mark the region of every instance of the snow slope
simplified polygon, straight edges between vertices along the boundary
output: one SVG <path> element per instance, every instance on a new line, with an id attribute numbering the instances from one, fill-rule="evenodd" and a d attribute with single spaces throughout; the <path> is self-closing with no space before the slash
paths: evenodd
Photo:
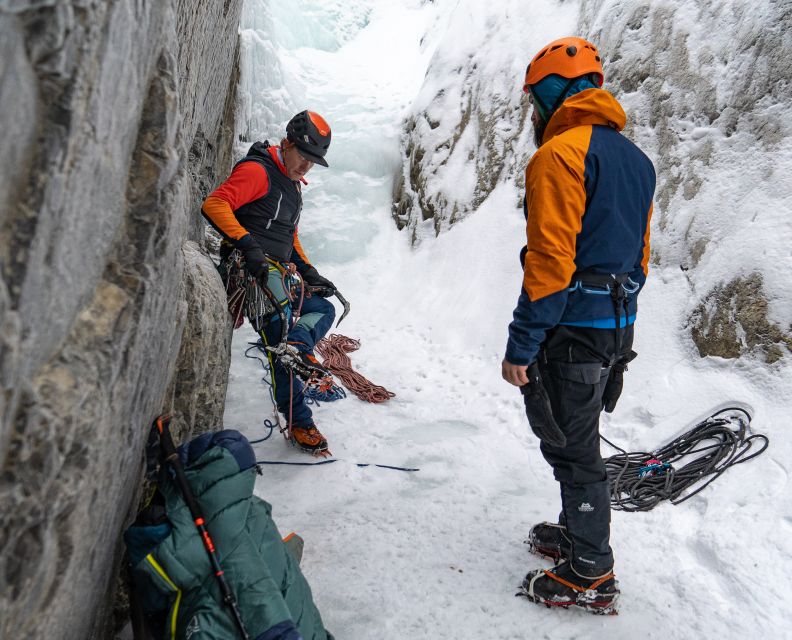
<path id="1" fill-rule="evenodd" d="M 614 513 L 612 539 L 623 596 L 621 616 L 601 618 L 577 611 L 550 611 L 512 596 L 526 571 L 545 565 L 521 543 L 532 523 L 557 516 L 558 490 L 525 421 L 519 393 L 500 379 L 499 366 L 520 281 L 517 253 L 524 240 L 518 188 L 508 181 L 498 185 L 476 212 L 435 239 L 411 250 L 407 234 L 397 232 L 390 217 L 391 178 L 398 171 L 401 125 L 420 91 L 430 59 L 452 25 L 465 23 L 459 12 L 496 16 L 497 10 L 481 0 L 363 0 L 323 15 L 318 0 L 299 0 L 292 15 L 272 8 L 279 3 L 247 0 L 258 6 L 259 34 L 280 20 L 276 64 L 289 72 L 290 93 L 269 97 L 252 85 L 251 104 L 260 114 L 280 100 L 280 118 L 249 127 L 251 139 L 276 132 L 291 112 L 309 107 L 322 113 L 334 127 L 329 169 L 315 168 L 308 177 L 300 238 L 313 260 L 353 304 L 340 332 L 363 341 L 352 362 L 364 375 L 397 393 L 388 404 L 372 406 L 351 398 L 316 409 L 315 416 L 339 462 L 315 468 L 266 466 L 256 492 L 271 503 L 282 533 L 297 529 L 307 540 L 303 565 L 328 628 L 340 639 L 453 638 L 634 638 L 651 634 L 679 638 L 787 636 L 792 600 L 792 505 L 787 477 L 792 448 L 785 434 L 792 404 L 792 376 L 786 360 L 769 367 L 750 360 L 699 359 L 678 322 L 690 305 L 684 272 L 670 266 L 654 269 L 642 298 L 636 345 L 639 357 L 629 371 L 626 391 L 614 416 L 603 416 L 603 434 L 630 450 L 661 446 L 714 406 L 733 399 L 748 403 L 755 409 L 754 426 L 771 437 L 771 450 L 757 460 L 731 470 L 694 499 L 678 506 L 664 505 L 647 514 Z M 263 424 L 271 410 L 259 363 L 242 355 L 255 335 L 247 324 L 235 333 L 225 423 L 255 438 L 266 434 Z M 548 3 L 516 56 L 527 61 L 540 41 L 574 30 L 576 17 L 567 3 Z M 261 460 L 310 461 L 275 437 L 255 447 Z M 417 474 L 355 466 L 356 462 L 420 467 Z M 244 29 L 247 48 L 262 44 Z M 308 32 L 306 14 L 316 21 Z M 766 243 L 778 242 L 768 229 Z"/>

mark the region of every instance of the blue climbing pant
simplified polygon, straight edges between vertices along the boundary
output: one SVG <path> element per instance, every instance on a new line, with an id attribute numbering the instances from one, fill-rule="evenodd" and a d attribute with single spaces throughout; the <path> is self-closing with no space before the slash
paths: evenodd
<path id="1" fill-rule="evenodd" d="M 315 346 L 325 335 L 332 325 L 335 315 L 335 309 L 331 302 L 321 297 L 314 295 L 303 300 L 299 319 L 287 334 L 287 341 L 295 346 L 299 351 L 312 353 Z M 293 426 L 313 426 L 312 413 L 303 396 L 303 381 L 294 375 L 275 358 L 270 355 L 269 362 L 272 373 L 275 398 L 278 409 L 288 422 L 291 401 L 291 418 Z M 282 275 L 278 269 L 270 266 L 267 286 L 284 310 L 288 322 L 291 322 L 292 314 L 291 304 L 283 286 Z M 260 333 L 263 341 L 268 345 L 275 345 L 280 341 L 282 329 L 279 315 L 273 315 Z"/>

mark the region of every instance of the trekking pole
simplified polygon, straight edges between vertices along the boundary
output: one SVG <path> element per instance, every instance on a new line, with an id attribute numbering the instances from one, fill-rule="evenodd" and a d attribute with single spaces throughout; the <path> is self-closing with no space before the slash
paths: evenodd
<path id="1" fill-rule="evenodd" d="M 171 416 L 165 415 L 157 418 L 155 424 L 160 436 L 160 443 L 165 456 L 165 461 L 170 464 L 176 475 L 177 484 L 189 509 L 202 540 L 223 597 L 223 601 L 231 610 L 235 622 L 244 640 L 250 640 L 250 636 L 247 631 L 242 620 L 235 596 L 224 576 L 224 572 L 219 563 L 216 553 L 214 543 L 207 528 L 198 502 L 188 484 L 183 467 L 169 430 Z"/>

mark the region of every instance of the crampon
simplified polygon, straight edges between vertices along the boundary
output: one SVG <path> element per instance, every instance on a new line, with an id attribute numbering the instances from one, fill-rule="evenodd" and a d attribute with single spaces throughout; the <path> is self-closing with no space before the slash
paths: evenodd
<path id="1" fill-rule="evenodd" d="M 568 563 L 565 562 L 550 570 L 536 570 L 528 573 L 522 583 L 516 596 L 524 597 L 533 602 L 544 605 L 549 608 L 556 607 L 566 608 L 577 606 L 589 612 L 600 615 L 614 615 L 618 614 L 617 605 L 620 592 L 613 572 L 594 580 L 583 578 L 574 573 Z"/>
<path id="2" fill-rule="evenodd" d="M 571 543 L 565 526 L 560 524 L 545 521 L 534 525 L 529 532 L 528 539 L 524 541 L 529 547 L 530 552 L 534 554 L 552 559 L 557 564 L 562 561 L 568 559 L 571 555 Z"/>

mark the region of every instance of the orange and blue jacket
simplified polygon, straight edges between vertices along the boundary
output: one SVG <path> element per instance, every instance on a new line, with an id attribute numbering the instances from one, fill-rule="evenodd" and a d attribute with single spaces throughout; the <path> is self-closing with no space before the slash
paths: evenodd
<path id="1" fill-rule="evenodd" d="M 294 262 L 301 273 L 312 268 L 298 238 L 298 225 L 302 208 L 301 184 L 289 178 L 277 147 L 256 141 L 250 148 L 247 155 L 237 163 L 231 174 L 203 203 L 202 214 L 227 242 L 242 250 L 255 243 L 266 254 L 281 262 Z"/>
<path id="2" fill-rule="evenodd" d="M 637 311 L 637 297 L 647 278 L 649 255 L 649 230 L 656 177 L 652 162 L 640 149 L 620 133 L 626 122 L 625 113 L 614 97 L 604 89 L 587 89 L 567 99 L 551 118 L 545 131 L 543 143 L 531 159 L 526 170 L 525 210 L 527 226 L 527 243 L 521 255 L 524 272 L 521 292 L 509 331 L 506 360 L 514 364 L 528 365 L 535 360 L 548 331 L 559 324 L 607 329 L 616 327 L 617 321 L 612 297 L 601 290 L 581 286 L 578 274 L 611 274 L 629 277 L 631 290 L 624 313 L 619 316 L 619 327 L 634 323 Z"/>

